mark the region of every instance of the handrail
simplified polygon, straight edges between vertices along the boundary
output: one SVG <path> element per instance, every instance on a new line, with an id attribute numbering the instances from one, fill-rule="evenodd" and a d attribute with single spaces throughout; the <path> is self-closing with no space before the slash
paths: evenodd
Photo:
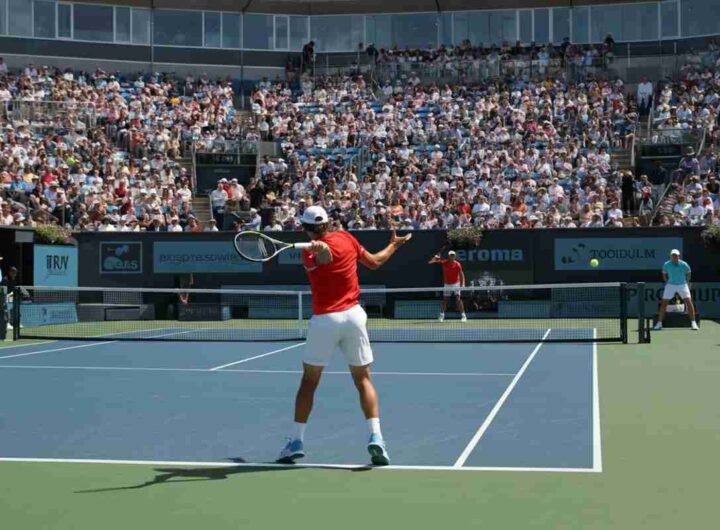
<path id="1" fill-rule="evenodd" d="M 635 134 L 634 132 L 630 150 L 631 148 L 630 163 L 631 167 L 634 173 L 636 164 L 635 147 L 637 137 L 639 133 L 640 120 L 639 113 L 636 117 L 635 126 Z"/>

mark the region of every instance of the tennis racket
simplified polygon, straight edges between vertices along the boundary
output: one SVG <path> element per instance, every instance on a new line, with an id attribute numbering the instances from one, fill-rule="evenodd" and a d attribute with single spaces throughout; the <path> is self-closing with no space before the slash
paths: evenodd
<path id="1" fill-rule="evenodd" d="M 240 256 L 248 261 L 257 262 L 265 262 L 271 260 L 280 253 L 289 249 L 306 249 L 311 247 L 311 242 L 291 243 L 286 243 L 272 238 L 263 233 L 255 231 L 242 231 L 235 235 L 234 240 L 234 245 L 235 249 Z"/>

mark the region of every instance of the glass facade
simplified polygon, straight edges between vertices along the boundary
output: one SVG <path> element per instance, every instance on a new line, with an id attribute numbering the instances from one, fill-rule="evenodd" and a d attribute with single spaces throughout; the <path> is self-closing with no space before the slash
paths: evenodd
<path id="1" fill-rule="evenodd" d="M 203 13 L 200 11 L 189 11 L 157 10 L 154 13 L 153 26 L 154 29 L 153 34 L 155 44 L 161 45 L 184 46 L 199 47 L 203 46 Z"/>
<path id="2" fill-rule="evenodd" d="M 512 44 L 519 40 L 524 43 L 560 43 L 566 37 L 579 44 L 602 42 L 610 33 L 617 42 L 636 42 L 720 35 L 720 0 L 665 0 L 619 4 L 609 4 L 497 10 L 357 15 L 324 15 L 304 16 L 169 9 L 151 9 L 106 4 L 78 3 L 62 0 L 0 0 L 0 34 L 14 37 L 124 43 L 146 45 L 261 50 L 298 51 L 311 39 L 315 41 L 317 52 L 356 52 L 359 45 L 372 43 L 378 48 L 424 48 L 442 45 L 458 45 L 467 40 L 477 46 Z"/>
<path id="3" fill-rule="evenodd" d="M 32 17 L 33 7 L 32 2 L 25 0 L 8 0 L 7 6 L 8 18 L 8 34 L 12 36 L 33 36 L 33 15 Z"/>
<path id="4" fill-rule="evenodd" d="M 131 42 L 131 8 L 125 8 L 115 7 L 115 42 Z"/>
<path id="5" fill-rule="evenodd" d="M 36 1 L 34 5 L 34 11 L 33 15 L 34 21 L 34 36 L 40 38 L 56 38 L 56 9 L 55 2 L 45 1 Z"/>

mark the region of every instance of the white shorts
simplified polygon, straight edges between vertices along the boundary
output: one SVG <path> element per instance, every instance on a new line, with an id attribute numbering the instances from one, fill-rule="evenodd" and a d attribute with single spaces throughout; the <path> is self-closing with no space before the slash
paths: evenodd
<path id="1" fill-rule="evenodd" d="M 454 295 L 460 295 L 461 293 L 460 286 L 461 288 L 460 282 L 452 284 L 444 284 L 443 293 L 444 296 L 447 297 Z"/>
<path id="2" fill-rule="evenodd" d="M 689 287 L 687 283 L 679 285 L 666 284 L 664 290 L 662 299 L 669 300 L 673 299 L 676 293 L 680 295 L 681 299 L 691 298 L 691 293 Z"/>
<path id="3" fill-rule="evenodd" d="M 354 366 L 364 366 L 373 362 L 373 355 L 366 327 L 367 316 L 363 308 L 359 304 L 343 311 L 313 316 L 310 320 L 303 361 L 307 365 L 327 367 L 336 349 L 341 349 L 349 365 Z"/>

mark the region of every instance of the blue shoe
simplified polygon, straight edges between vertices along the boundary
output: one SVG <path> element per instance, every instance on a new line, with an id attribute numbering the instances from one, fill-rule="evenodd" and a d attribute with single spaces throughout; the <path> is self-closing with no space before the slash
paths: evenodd
<path id="1" fill-rule="evenodd" d="M 281 452 L 278 461 L 280 463 L 294 463 L 295 460 L 303 458 L 305 455 L 304 449 L 304 445 L 302 441 L 298 439 L 292 440 L 288 439 L 287 443 Z"/>
<path id="2" fill-rule="evenodd" d="M 384 466 L 389 465 L 390 461 L 383 438 L 377 434 L 371 434 L 368 444 L 368 451 L 371 456 L 371 461 L 373 465 Z"/>

